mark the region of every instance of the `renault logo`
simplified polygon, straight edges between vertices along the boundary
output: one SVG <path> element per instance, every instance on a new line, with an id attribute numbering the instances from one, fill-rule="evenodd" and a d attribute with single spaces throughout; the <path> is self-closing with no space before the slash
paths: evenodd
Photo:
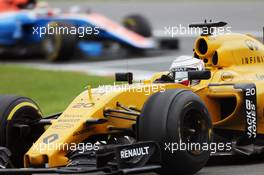
<path id="1" fill-rule="evenodd" d="M 49 136 L 47 136 L 47 137 L 43 139 L 43 143 L 48 144 L 52 143 L 53 142 L 59 138 L 58 134 L 53 134 Z"/>

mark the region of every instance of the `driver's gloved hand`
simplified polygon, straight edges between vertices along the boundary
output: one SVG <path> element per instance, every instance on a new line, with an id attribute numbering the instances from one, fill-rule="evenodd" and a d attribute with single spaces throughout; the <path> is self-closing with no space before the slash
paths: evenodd
<path id="1" fill-rule="evenodd" d="M 174 78 L 168 75 L 162 75 L 159 79 L 155 80 L 155 83 L 161 83 L 170 82 L 168 83 L 173 82 L 174 82 Z"/>

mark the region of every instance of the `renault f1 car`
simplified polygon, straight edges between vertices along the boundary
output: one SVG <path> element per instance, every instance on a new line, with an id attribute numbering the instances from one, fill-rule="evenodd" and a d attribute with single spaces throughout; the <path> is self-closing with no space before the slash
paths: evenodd
<path id="1" fill-rule="evenodd" d="M 127 174 L 153 171 L 162 174 L 194 174 L 204 166 L 210 156 L 233 155 L 247 155 L 262 154 L 264 146 L 264 124 L 263 115 L 264 99 L 263 78 L 264 48 L 263 44 L 250 35 L 236 34 L 213 35 L 209 33 L 202 33 L 196 40 L 194 46 L 194 61 L 181 57 L 181 61 L 175 61 L 169 71 L 154 74 L 152 78 L 141 83 L 133 83 L 133 73 L 116 73 L 116 80 L 129 82 L 105 89 L 97 88 L 93 89 L 89 87 L 72 101 L 63 112 L 43 118 L 40 110 L 36 103 L 29 98 L 6 95 L 0 96 L 0 146 L 0 161 L 1 165 L 0 174 L 63 173 L 80 173 L 99 172 L 109 174 Z M 210 29 L 214 27 L 223 27 L 226 23 L 220 22 L 218 23 L 194 24 L 189 26 Z M 215 152 L 198 145 L 211 145 L 214 143 L 227 145 L 226 149 L 219 149 Z M 179 149 L 180 144 L 196 145 L 192 150 L 188 145 L 183 149 Z M 74 149 L 66 146 L 75 144 L 82 145 Z M 186 66 L 179 66 L 183 60 Z"/>
<path id="2" fill-rule="evenodd" d="M 0 5 L 0 55 L 4 56 L 7 55 L 21 56 L 38 55 L 46 57 L 49 61 L 66 61 L 73 57 L 74 53 L 78 50 L 82 55 L 93 56 L 98 56 L 111 53 L 115 50 L 122 49 L 128 51 L 127 53 L 142 53 L 147 50 L 151 50 L 159 48 L 160 42 L 167 43 L 166 40 L 157 40 L 152 38 L 152 31 L 151 26 L 146 18 L 138 14 L 130 15 L 124 18 L 123 25 L 117 23 L 100 14 L 90 11 L 86 13 L 81 13 L 75 10 L 75 12 L 61 13 L 59 9 L 47 7 L 47 4 L 39 3 L 37 5 L 36 1 L 20 0 L 7 1 L 1 0 Z M 177 40 L 174 45 L 177 44 Z"/>

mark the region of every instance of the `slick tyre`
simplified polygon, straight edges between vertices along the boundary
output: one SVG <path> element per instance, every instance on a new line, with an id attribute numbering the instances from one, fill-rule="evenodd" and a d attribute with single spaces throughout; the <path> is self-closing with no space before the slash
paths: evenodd
<path id="1" fill-rule="evenodd" d="M 148 20 L 144 17 L 138 14 L 133 14 L 135 15 L 130 15 L 124 18 L 122 24 L 128 29 L 142 36 L 147 37 L 151 37 L 152 35 L 152 28 Z"/>
<path id="2" fill-rule="evenodd" d="M 23 167 L 23 156 L 32 145 L 39 137 L 44 131 L 44 126 L 33 126 L 29 127 L 29 124 L 42 118 L 41 112 L 38 106 L 35 102 L 28 98 L 24 97 L 9 95 L 1 95 L 0 98 L 0 146 L 8 148 L 11 152 L 12 156 L 11 157 L 12 164 L 16 167 Z"/>
<path id="3" fill-rule="evenodd" d="M 69 32 L 71 28 L 71 27 L 75 27 L 69 24 L 58 22 L 52 22 L 48 24 L 48 29 L 53 30 L 48 33 L 48 32 L 44 35 L 42 43 L 42 47 L 43 53 L 47 60 L 51 62 L 58 62 L 69 61 L 74 55 L 76 49 L 77 39 L 77 35 L 72 34 L 68 33 L 63 33 L 64 29 L 68 29 Z M 56 33 L 56 28 L 59 29 L 59 28 L 63 28 L 63 32 L 61 32 L 61 31 Z"/>
<path id="4" fill-rule="evenodd" d="M 124 18 L 122 23 L 124 27 L 142 36 L 147 38 L 152 37 L 152 28 L 150 23 L 144 16 L 137 14 L 133 14 Z M 125 46 L 125 47 L 127 51 L 127 55 L 132 56 L 142 56 L 146 55 L 145 49 L 133 47 L 129 45 Z"/>
<path id="5" fill-rule="evenodd" d="M 205 105 L 198 96 L 191 91 L 180 89 L 173 89 L 163 92 L 159 92 L 152 95 L 145 103 L 142 111 L 142 115 L 139 117 L 137 125 L 137 136 L 139 141 L 156 141 L 160 145 L 162 153 L 162 169 L 157 173 L 162 174 L 171 174 L 171 173 L 179 175 L 193 174 L 200 170 L 207 162 L 210 154 L 210 150 L 196 149 L 189 149 L 182 147 L 182 150 L 179 149 L 181 143 L 187 144 L 188 143 L 210 144 L 212 139 L 212 123 L 207 109 Z M 178 149 L 175 148 L 178 143 Z"/>

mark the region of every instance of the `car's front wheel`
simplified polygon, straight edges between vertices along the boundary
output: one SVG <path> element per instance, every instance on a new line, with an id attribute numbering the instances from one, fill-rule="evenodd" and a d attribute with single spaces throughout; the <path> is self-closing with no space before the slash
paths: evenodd
<path id="1" fill-rule="evenodd" d="M 76 47 L 77 41 L 77 35 L 69 33 L 66 33 L 73 27 L 72 25 L 60 22 L 50 22 L 47 26 L 47 30 L 51 30 L 45 34 L 42 41 L 42 48 L 44 55 L 48 61 L 55 62 L 67 61 L 71 59 L 74 55 Z"/>
<path id="2" fill-rule="evenodd" d="M 180 89 L 173 89 L 163 92 L 159 92 L 152 95 L 145 103 L 142 111 L 142 115 L 139 117 L 137 125 L 138 127 L 138 140 L 143 141 L 156 141 L 160 145 L 162 153 L 162 168 L 160 174 L 184 174 L 193 174 L 200 170 L 205 165 L 208 160 L 210 153 L 209 149 L 203 149 L 202 147 L 207 144 L 208 147 L 212 139 L 212 125 L 209 113 L 205 105 L 197 95 L 191 91 Z"/>
<path id="3" fill-rule="evenodd" d="M 42 118 L 42 115 L 38 106 L 34 101 L 28 98 L 19 96 L 7 95 L 1 95 L 0 98 L 0 147 L 5 147 L 10 150 L 12 155 L 11 158 L 12 163 L 17 167 L 23 167 L 23 157 L 26 152 L 39 137 L 44 131 L 44 126 L 29 126 L 29 124 L 36 122 Z"/>

